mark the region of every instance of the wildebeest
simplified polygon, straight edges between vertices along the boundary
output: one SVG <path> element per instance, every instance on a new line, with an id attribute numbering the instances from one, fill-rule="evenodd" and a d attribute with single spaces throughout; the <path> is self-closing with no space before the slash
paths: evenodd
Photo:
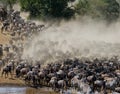
<path id="1" fill-rule="evenodd" d="M 6 19 L 7 15 L 7 10 L 5 10 L 5 8 L 1 6 L 0 7 L 0 21 L 4 21 Z"/>
<path id="2" fill-rule="evenodd" d="M 6 65 L 8 66 L 5 66 L 2 70 L 2 77 L 5 73 L 5 77 L 8 77 L 9 74 L 9 72 L 12 77 L 12 66 Z"/>
<path id="3" fill-rule="evenodd" d="M 11 32 L 10 33 L 12 40 L 9 45 L 9 47 L 5 47 L 5 51 L 7 52 L 7 56 L 5 58 L 4 68 L 2 70 L 2 75 L 6 74 L 5 75 L 6 78 L 10 72 L 11 75 L 12 73 L 13 67 L 15 67 L 15 73 L 18 80 L 20 76 L 22 78 L 26 81 L 24 82 L 28 82 L 32 85 L 37 86 L 41 85 L 42 86 L 49 86 L 53 88 L 55 90 L 59 89 L 60 90 L 66 88 L 75 88 L 84 92 L 84 94 L 92 94 L 89 92 L 99 92 L 103 90 L 105 91 L 106 90 L 119 91 L 120 84 L 119 80 L 120 78 L 120 64 L 118 59 L 116 58 L 107 59 L 109 58 L 102 59 L 104 58 L 99 59 L 97 58 L 91 60 L 89 59 L 79 59 L 75 58 L 71 59 L 68 58 L 65 60 L 54 62 L 41 67 L 39 66 L 40 62 L 37 62 L 37 66 L 34 62 L 34 56 L 32 59 L 28 58 L 24 59 L 22 58 L 22 54 L 24 50 L 24 40 L 28 38 L 28 39 L 32 39 L 32 36 L 37 33 L 33 32 L 35 31 L 39 33 L 39 31 L 43 30 L 44 26 L 45 25 L 36 25 L 35 23 L 31 22 L 27 22 L 23 19 L 20 16 L 20 12 L 18 11 L 11 11 L 10 14 L 10 20 L 6 18 L 3 22 L 2 20 L 3 24 L 2 30 L 6 30 L 10 28 Z M 0 51 L 0 55 L 2 59 L 3 53 L 3 49 L 1 46 Z M 16 67 L 12 64 L 7 64 L 11 62 L 11 60 L 15 61 L 17 61 L 13 63 L 17 66 Z M 51 46 L 52 45 L 55 45 L 59 43 L 57 42 L 52 42 Z M 39 41 L 38 43 L 40 44 L 44 44 L 44 42 Z M 0 16 L 1 18 L 1 13 Z"/>
<path id="4" fill-rule="evenodd" d="M 58 82 L 57 84 L 57 78 L 56 77 L 52 77 L 49 83 L 49 87 L 50 85 L 54 91 L 55 90 L 56 92 L 57 86 Z"/>
<path id="5" fill-rule="evenodd" d="M 0 48 L 0 57 L 2 60 L 3 52 L 3 45 L 1 43 Z"/>

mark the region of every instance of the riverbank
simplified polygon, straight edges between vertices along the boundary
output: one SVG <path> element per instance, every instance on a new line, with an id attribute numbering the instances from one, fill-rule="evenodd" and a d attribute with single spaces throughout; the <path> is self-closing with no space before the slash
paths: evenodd
<path id="1" fill-rule="evenodd" d="M 42 87 L 36 88 L 28 87 L 23 80 L 16 78 L 12 79 L 14 78 L 10 78 L 0 77 L 0 88 L 4 88 L 9 87 L 13 89 L 14 88 L 18 88 L 25 87 L 26 88 L 25 93 L 26 94 L 58 94 L 58 93 L 53 91 L 51 88 L 47 87 Z M 17 93 L 16 92 L 16 94 L 17 94 Z M 22 93 L 21 92 L 21 94 L 22 94 Z"/>
<path id="2" fill-rule="evenodd" d="M 14 77 L 10 78 L 12 77 L 7 78 L 9 77 L 6 78 L 4 77 L 0 77 L 0 86 L 26 86 L 25 83 L 22 79 L 19 79 Z"/>

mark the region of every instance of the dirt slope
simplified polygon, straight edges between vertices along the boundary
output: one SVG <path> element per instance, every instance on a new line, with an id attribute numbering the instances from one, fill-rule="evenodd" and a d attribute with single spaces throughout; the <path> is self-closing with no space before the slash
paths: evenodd
<path id="1" fill-rule="evenodd" d="M 0 30 L 0 44 L 5 44 L 9 43 L 10 38 L 11 39 L 10 35 L 9 35 L 6 33 L 2 34 Z"/>

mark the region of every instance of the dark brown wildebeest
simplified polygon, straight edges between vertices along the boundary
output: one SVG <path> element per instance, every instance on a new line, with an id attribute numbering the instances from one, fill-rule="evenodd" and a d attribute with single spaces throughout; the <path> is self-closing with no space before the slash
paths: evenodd
<path id="1" fill-rule="evenodd" d="M 3 46 L 4 45 L 0 44 L 0 59 L 2 59 L 3 53 Z"/>
<path id="2" fill-rule="evenodd" d="M 2 77 L 4 73 L 6 78 L 7 76 L 8 78 L 9 72 L 12 77 L 12 67 L 7 65 L 7 66 L 4 67 L 2 71 Z"/>
<path id="3" fill-rule="evenodd" d="M 7 15 L 7 11 L 5 10 L 6 9 L 0 6 L 0 21 L 4 21 L 6 19 Z"/>

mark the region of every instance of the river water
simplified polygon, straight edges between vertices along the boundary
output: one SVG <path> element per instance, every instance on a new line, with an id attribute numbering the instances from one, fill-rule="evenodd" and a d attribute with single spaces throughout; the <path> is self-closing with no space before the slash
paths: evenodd
<path id="1" fill-rule="evenodd" d="M 26 94 L 26 88 L 24 87 L 0 87 L 0 94 Z"/>
<path id="2" fill-rule="evenodd" d="M 43 88 L 38 88 L 38 89 L 27 87 L 14 87 L 16 86 L 12 87 L 8 86 L 9 87 L 6 86 L 2 86 L 4 87 L 0 87 L 0 94 L 51 94 L 49 93 L 54 94 L 59 94 L 52 91 L 52 90 L 45 87 Z"/>
<path id="3" fill-rule="evenodd" d="M 0 87 L 0 94 L 59 94 L 54 92 L 53 92 L 50 90 L 46 88 L 39 89 L 24 87 Z M 64 94 L 83 94 L 85 93 L 77 92 L 72 93 L 71 90 L 66 91 Z M 113 94 L 120 94 L 120 93 L 114 92 L 110 93 Z M 102 94 L 97 92 L 96 92 L 93 94 Z M 88 92 L 87 94 L 89 94 Z"/>

